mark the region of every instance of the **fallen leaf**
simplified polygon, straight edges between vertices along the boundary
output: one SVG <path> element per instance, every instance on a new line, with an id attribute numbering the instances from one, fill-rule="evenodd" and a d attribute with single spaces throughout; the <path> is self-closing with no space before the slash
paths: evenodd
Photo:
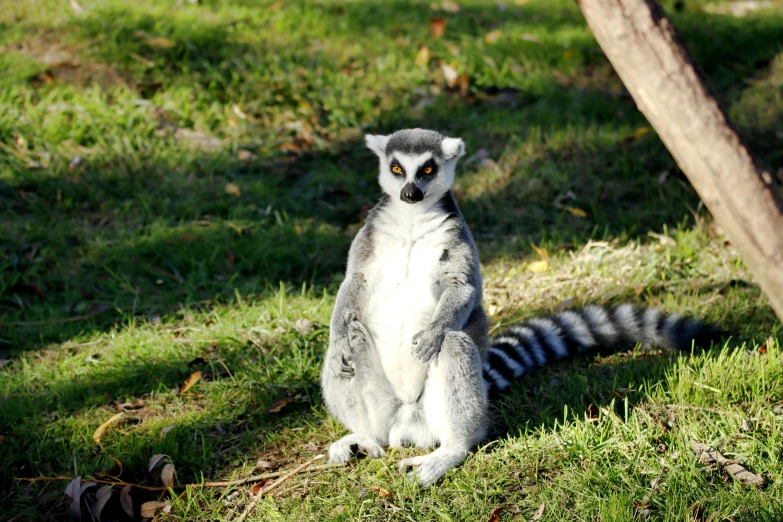
<path id="1" fill-rule="evenodd" d="M 253 495 L 256 496 L 267 483 L 269 481 L 265 480 L 255 484 L 254 485 L 251 490 Z"/>
<path id="2" fill-rule="evenodd" d="M 121 490 L 120 497 L 120 503 L 122 508 L 129 517 L 133 518 L 133 503 L 132 499 L 130 495 L 131 485 L 127 485 Z"/>
<path id="3" fill-rule="evenodd" d="M 543 272 L 547 270 L 549 266 L 547 260 L 541 260 L 530 263 L 527 268 L 532 272 L 537 273 Z"/>
<path id="4" fill-rule="evenodd" d="M 487 43 L 492 44 L 496 42 L 502 35 L 502 31 L 500 30 L 493 30 L 485 35 L 485 38 L 484 38 Z"/>
<path id="5" fill-rule="evenodd" d="M 460 6 L 455 2 L 451 0 L 442 0 L 440 7 L 444 11 L 452 13 L 456 13 L 460 11 Z"/>
<path id="6" fill-rule="evenodd" d="M 390 497 L 394 497 L 394 494 L 383 488 L 379 486 L 371 486 L 370 489 L 375 492 L 379 495 L 383 497 L 389 498 Z"/>
<path id="7" fill-rule="evenodd" d="M 122 417 L 122 413 L 117 413 L 108 420 L 99 426 L 95 431 L 92 436 L 94 441 L 100 446 L 101 444 L 101 440 L 107 428 L 116 421 Z"/>
<path id="8" fill-rule="evenodd" d="M 422 46 L 419 50 L 416 56 L 415 61 L 416 65 L 422 68 L 427 68 L 430 58 L 430 52 L 427 46 Z"/>
<path id="9" fill-rule="evenodd" d="M 759 352 L 763 354 L 767 354 L 767 346 L 775 340 L 772 336 L 767 338 L 763 344 L 759 347 Z"/>
<path id="10" fill-rule="evenodd" d="M 460 96 L 465 97 L 468 95 L 470 82 L 469 77 L 466 72 L 460 74 L 457 80 L 459 91 Z"/>
<path id="11" fill-rule="evenodd" d="M 94 515 L 95 520 L 101 521 L 100 520 L 101 513 L 106 503 L 110 500 L 112 493 L 112 486 L 108 485 L 103 485 L 96 493 L 96 501 L 93 505 L 91 509 L 93 515 Z"/>
<path id="12" fill-rule="evenodd" d="M 241 191 L 239 187 L 235 184 L 231 182 L 227 182 L 225 186 L 225 192 L 230 195 L 237 197 L 241 197 Z"/>
<path id="13" fill-rule="evenodd" d="M 170 425 L 168 426 L 163 428 L 160 433 L 160 438 L 162 439 L 166 437 L 167 433 L 176 427 L 176 425 Z"/>
<path id="14" fill-rule="evenodd" d="M 119 410 L 129 410 L 138 409 L 144 407 L 144 403 L 142 399 L 138 399 L 133 402 L 127 402 L 121 403 L 118 401 L 114 402 L 115 407 Z"/>
<path id="15" fill-rule="evenodd" d="M 171 503 L 168 501 L 150 501 L 141 505 L 140 512 L 142 518 L 152 518 L 156 515 L 158 511 L 166 507 L 170 507 Z"/>
<path id="16" fill-rule="evenodd" d="M 545 503 L 541 503 L 538 510 L 531 520 L 532 521 L 536 521 L 540 520 L 543 516 L 543 515 L 545 508 Z"/>
<path id="17" fill-rule="evenodd" d="M 578 217 L 584 218 L 587 217 L 587 212 L 580 208 L 576 207 L 566 206 L 565 209 L 572 214 Z"/>
<path id="18" fill-rule="evenodd" d="M 217 138 L 201 132 L 183 128 L 176 129 L 174 136 L 176 141 L 184 144 L 192 148 L 207 151 L 219 150 L 223 146 L 223 142 Z"/>
<path id="19" fill-rule="evenodd" d="M 503 510 L 507 509 L 503 506 L 497 508 L 492 511 L 489 517 L 487 522 L 499 522 L 500 520 L 500 514 Z"/>
<path id="20" fill-rule="evenodd" d="M 163 468 L 161 475 L 161 480 L 164 485 L 168 488 L 174 488 L 174 481 L 175 467 L 172 463 L 167 463 Z"/>
<path id="21" fill-rule="evenodd" d="M 202 371 L 197 371 L 193 373 L 185 380 L 180 389 L 180 394 L 187 392 L 191 388 L 201 379 L 202 375 Z"/>
<path id="22" fill-rule="evenodd" d="M 84 12 L 84 8 L 76 1 L 78 0 L 70 0 L 70 5 L 75 14 L 81 14 Z"/>
<path id="23" fill-rule="evenodd" d="M 307 443 L 304 447 L 307 451 L 312 452 L 316 452 L 320 450 L 319 446 L 314 443 L 312 441 Z"/>
<path id="24" fill-rule="evenodd" d="M 531 243 L 531 246 L 537 253 L 542 260 L 546 260 L 549 258 L 549 254 L 547 250 L 543 248 L 539 247 L 534 244 Z"/>
<path id="25" fill-rule="evenodd" d="M 449 64 L 441 63 L 441 70 L 444 76 L 447 86 L 450 88 L 457 86 L 458 82 L 459 75 L 456 70 Z"/>
<path id="26" fill-rule="evenodd" d="M 294 402 L 294 397 L 288 397 L 276 402 L 270 406 L 265 410 L 265 413 L 278 413 L 284 408 L 288 406 Z"/>
<path id="27" fill-rule="evenodd" d="M 593 404 L 590 404 L 587 409 L 585 414 L 588 422 L 597 422 L 600 416 L 600 412 L 597 406 Z"/>
<path id="28" fill-rule="evenodd" d="M 442 37 L 445 31 L 445 26 L 446 24 L 444 18 L 431 18 L 430 21 L 430 28 L 433 38 L 438 39 Z"/>
<path id="29" fill-rule="evenodd" d="M 252 161 L 257 158 L 256 154 L 246 150 L 241 149 L 237 152 L 237 156 L 240 161 L 247 162 Z"/>
<path id="30" fill-rule="evenodd" d="M 746 468 L 733 460 L 727 459 L 713 448 L 705 444 L 692 441 L 690 443 L 692 449 L 699 460 L 704 463 L 717 463 L 735 479 L 741 482 L 761 487 L 764 483 L 764 478 L 751 472 Z"/>
<path id="31" fill-rule="evenodd" d="M 296 320 L 294 326 L 295 330 L 300 334 L 305 335 L 311 333 L 315 328 L 315 323 L 314 323 L 308 319 L 304 318 L 300 318 Z"/>
<path id="32" fill-rule="evenodd" d="M 154 36 L 146 39 L 145 42 L 152 47 L 160 49 L 166 49 L 174 47 L 176 44 L 171 40 L 167 38 L 160 36 Z"/>
<path id="33" fill-rule="evenodd" d="M 148 462 L 148 471 L 150 472 L 166 458 L 166 455 L 162 454 L 158 454 L 151 456 Z"/>
<path id="34" fill-rule="evenodd" d="M 534 35 L 529 33 L 526 33 L 521 35 L 521 39 L 527 41 L 535 43 L 541 43 L 541 41 L 538 37 Z"/>
<path id="35" fill-rule="evenodd" d="M 278 0 L 272 4 L 268 7 L 268 10 L 273 12 L 274 11 L 278 10 L 283 6 L 283 2 L 282 0 Z"/>
<path id="36" fill-rule="evenodd" d="M 81 476 L 78 476 L 68 483 L 64 492 L 64 494 L 70 498 L 69 511 L 70 516 L 74 518 L 81 518 L 81 503 L 80 499 L 81 487 Z"/>
<path id="37" fill-rule="evenodd" d="M 276 469 L 276 466 L 270 462 L 259 458 L 256 464 L 254 469 L 265 470 L 270 471 Z"/>

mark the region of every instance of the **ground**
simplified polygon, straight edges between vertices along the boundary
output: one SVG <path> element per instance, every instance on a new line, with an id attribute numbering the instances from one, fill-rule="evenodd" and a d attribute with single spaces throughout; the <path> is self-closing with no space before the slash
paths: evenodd
<path id="1" fill-rule="evenodd" d="M 780 325 L 753 278 L 616 77 L 571 0 L 441 1 L 104 1 L 4 0 L 0 12 L 0 464 L 0 512 L 9 520 L 63 520 L 67 515 L 66 481 L 29 483 L 20 478 L 63 476 L 161 486 L 160 467 L 148 472 L 148 458 L 163 453 L 176 470 L 169 514 L 158 512 L 157 520 L 233 520 L 250 502 L 251 488 L 181 488 L 186 484 L 245 477 L 279 466 L 284 472 L 323 452 L 345 430 L 324 411 L 317 379 L 328 336 L 327 324 L 351 239 L 378 195 L 374 155 L 363 147 L 362 136 L 415 125 L 464 138 L 469 152 L 459 168 L 455 193 L 480 247 L 487 308 L 496 331 L 516 321 L 573 305 L 628 302 L 698 316 L 726 327 L 732 338 L 707 350 L 680 354 L 638 350 L 559 363 L 525 379 L 495 403 L 493 435 L 437 486 L 426 491 L 404 481 L 394 463 L 418 450 L 390 451 L 385 458 L 294 477 L 261 501 L 247 520 L 654 520 L 767 521 L 783 519 L 783 353 L 777 343 Z M 779 182 L 783 160 L 783 12 L 779 3 L 737 18 L 722 4 L 688 0 L 664 3 L 688 48 L 751 148 Z M 763 488 L 742 483 L 718 466 L 699 463 L 690 448 L 691 441 L 710 445 L 764 478 Z M 101 519 L 128 520 L 116 486 Z M 137 520 L 141 504 L 160 495 L 132 486 L 130 496 Z M 88 519 L 97 487 L 85 491 L 81 518 Z M 123 413 L 94 441 L 93 432 L 116 413 Z M 198 370 L 203 377 L 183 393 L 183 382 Z"/>

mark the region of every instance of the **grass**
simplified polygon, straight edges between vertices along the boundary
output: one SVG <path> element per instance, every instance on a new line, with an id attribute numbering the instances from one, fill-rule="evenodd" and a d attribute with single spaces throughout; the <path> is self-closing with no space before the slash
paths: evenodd
<path id="1" fill-rule="evenodd" d="M 394 462 L 416 450 L 399 450 L 378 461 L 363 460 L 348 469 L 297 476 L 261 503 L 250 520 L 487 520 L 497 507 L 501 520 L 530 520 L 544 504 L 542 520 L 632 520 L 648 504 L 649 520 L 780 520 L 783 516 L 782 418 L 783 366 L 778 322 L 750 275 L 611 70 L 573 2 L 564 0 L 495 3 L 461 0 L 456 14 L 425 2 L 222 2 L 83 1 L 80 14 L 66 2 L 24 0 L 2 3 L 0 26 L 0 339 L 0 512 L 9 520 L 61 520 L 66 516 L 65 483 L 27 484 L 16 477 L 119 475 L 132 484 L 159 485 L 158 473 L 147 473 L 148 457 L 163 452 L 176 466 L 178 484 L 251 475 L 258 456 L 287 469 L 317 454 L 344 432 L 321 403 L 317 381 L 330 313 L 351 238 L 377 197 L 374 157 L 362 146 L 362 134 L 420 125 L 463 137 L 474 157 L 460 168 L 456 194 L 481 248 L 486 306 L 496 327 L 572 304 L 630 302 L 703 317 L 726 326 L 735 336 L 708 351 L 680 354 L 635 351 L 587 358 L 550 367 L 518 384 L 497 402 L 494 436 L 434 489 L 422 491 L 402 480 Z M 783 14 L 771 8 L 739 18 L 711 13 L 707 2 L 665 3 L 684 41 L 755 153 L 773 173 L 783 164 Z M 188 489 L 159 520 L 229 520 L 249 502 L 249 489 Z M 708 443 L 766 478 L 762 490 L 746 486 L 692 457 L 689 441 Z M 440 61 L 469 76 L 467 95 L 446 88 Z M 124 403 L 140 400 L 96 445 L 91 434 Z M 540 274 L 526 269 L 538 257 L 530 243 L 548 250 L 550 267 Z M 116 489 L 102 519 L 126 520 Z M 187 395 L 176 393 L 185 378 L 199 369 L 205 376 Z M 445 18 L 445 35 L 436 41 L 430 33 L 429 18 Z M 136 508 L 155 497 L 136 488 L 131 495 Z M 267 413 L 268 406 L 288 396 L 294 400 L 277 412 Z M 430 61 L 415 63 L 422 45 L 429 50 Z"/>

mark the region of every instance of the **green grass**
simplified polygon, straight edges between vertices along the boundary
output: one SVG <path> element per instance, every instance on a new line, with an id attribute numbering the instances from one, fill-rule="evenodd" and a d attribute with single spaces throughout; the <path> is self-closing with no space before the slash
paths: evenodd
<path id="1" fill-rule="evenodd" d="M 690 354 L 630 351 L 554 365 L 519 383 L 497 402 L 493 438 L 433 489 L 423 491 L 403 481 L 394 462 L 416 450 L 394 450 L 386 458 L 295 478 L 261 503 L 252 520 L 485 520 L 501 505 L 500 520 L 530 520 L 544 503 L 543 520 L 632 520 L 638 505 L 649 504 L 649 520 L 783 520 L 783 417 L 783 354 L 778 344 L 779 323 L 738 255 L 712 221 L 665 148 L 629 99 L 571 0 L 506 1 L 503 11 L 492 2 L 462 1 L 456 14 L 425 2 L 249 1 L 83 1 L 84 13 L 76 14 L 67 1 L 0 1 L 0 359 L 11 361 L 0 369 L 0 509 L 4 520 L 61 520 L 67 516 L 63 482 L 29 485 L 16 477 L 118 475 L 135 484 L 161 484 L 145 467 L 150 456 L 164 452 L 176 466 L 178 484 L 250 476 L 260 453 L 286 470 L 324 450 L 344 429 L 325 413 L 317 383 L 329 317 L 351 239 L 378 195 L 375 160 L 362 144 L 362 134 L 420 125 L 463 137 L 471 155 L 485 148 L 488 161 L 466 161 L 459 170 L 456 194 L 481 249 L 486 305 L 496 328 L 552 310 L 560 304 L 631 302 L 694 315 L 725 325 L 734 335 L 726 344 Z M 783 11 L 777 7 L 739 18 L 709 13 L 702 1 L 688 0 L 680 10 L 665 2 L 683 39 L 755 154 L 775 174 L 783 163 Z M 249 503 L 249 487 L 188 490 L 160 520 L 230 520 Z M 739 484 L 715 467 L 699 464 L 688 447 L 691 440 L 707 443 L 766 478 L 763 490 Z M 465 97 L 446 88 L 440 62 L 469 75 L 471 92 Z M 99 447 L 91 438 L 96 428 L 118 411 L 114 402 L 143 402 L 107 431 Z M 547 248 L 551 267 L 540 274 L 526 269 L 537 257 L 531 243 Z M 199 369 L 207 375 L 187 395 L 175 393 L 186 377 Z M 125 520 L 116 492 L 102 519 Z M 442 40 L 430 36 L 429 19 L 443 17 L 447 25 Z M 286 396 L 296 399 L 276 414 L 264 411 Z M 157 498 L 135 488 L 134 505 Z M 429 48 L 430 62 L 416 64 L 420 45 Z M 501 36 L 491 44 L 484 36 L 497 29 Z"/>

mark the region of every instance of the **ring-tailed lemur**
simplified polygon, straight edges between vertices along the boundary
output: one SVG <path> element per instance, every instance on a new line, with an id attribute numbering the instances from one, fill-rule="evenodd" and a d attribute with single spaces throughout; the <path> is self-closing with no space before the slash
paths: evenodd
<path id="1" fill-rule="evenodd" d="M 477 247 L 451 193 L 457 160 L 465 153 L 464 141 L 429 130 L 408 129 L 386 136 L 366 135 L 366 144 L 380 159 L 380 184 L 384 193 L 379 203 L 371 210 L 350 248 L 345 279 L 339 290 L 331 321 L 330 342 L 322 374 L 322 391 L 328 410 L 352 432 L 331 445 L 329 453 L 332 462 L 346 462 L 357 449 L 374 458 L 384 455 L 383 445 L 428 448 L 438 446 L 433 452 L 399 462 L 425 488 L 464 460 L 470 448 L 486 437 L 488 421 L 488 395 L 508 387 L 512 380 L 550 361 L 593 349 L 652 343 L 682 349 L 710 339 L 715 331 L 695 319 L 684 319 L 652 309 L 638 310 L 627 304 L 610 309 L 593 306 L 528 321 L 489 341 L 488 322 L 482 306 L 482 284 Z"/>

